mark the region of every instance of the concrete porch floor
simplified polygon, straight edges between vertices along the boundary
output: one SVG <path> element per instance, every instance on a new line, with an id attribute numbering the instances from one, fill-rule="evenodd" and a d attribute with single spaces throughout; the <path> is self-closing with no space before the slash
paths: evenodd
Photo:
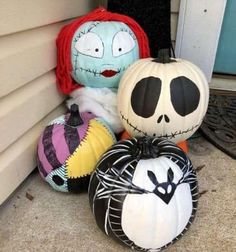
<path id="1" fill-rule="evenodd" d="M 74 252 L 97 252 L 102 251 L 112 252 L 119 251 L 119 252 L 132 251 L 118 244 L 102 233 L 97 227 L 89 207 L 87 194 L 75 195 L 60 193 L 52 190 L 39 176 L 38 172 L 33 172 L 28 178 L 4 204 L 0 208 L 0 252 L 34 251 L 65 252 L 69 251 Z M 189 156 L 192 161 L 195 168 L 202 165 L 206 166 L 198 172 L 199 188 L 201 194 L 196 218 L 192 226 L 182 239 L 164 251 L 171 252 L 229 252 L 236 251 L 236 161 L 226 155 L 202 138 L 198 138 L 193 140 L 189 141 L 190 151 Z"/>

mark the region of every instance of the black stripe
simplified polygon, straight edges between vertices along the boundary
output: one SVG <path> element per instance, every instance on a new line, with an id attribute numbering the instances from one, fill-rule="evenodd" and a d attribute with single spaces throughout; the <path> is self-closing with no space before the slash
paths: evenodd
<path id="1" fill-rule="evenodd" d="M 56 153 L 56 151 L 53 145 L 52 140 L 53 128 L 55 127 L 52 125 L 50 125 L 45 128 L 42 141 L 44 148 L 44 153 L 48 161 L 51 165 L 53 169 L 53 170 L 58 168 L 62 165 L 57 158 Z"/>
<path id="2" fill-rule="evenodd" d="M 75 127 L 76 128 L 66 125 L 64 125 L 64 135 L 66 142 L 67 143 L 70 154 L 74 154 L 73 153 L 78 146 L 80 142 L 80 140 L 77 128 Z"/>
<path id="3" fill-rule="evenodd" d="M 86 192 L 88 191 L 88 187 L 90 178 L 90 176 L 84 176 L 84 177 L 68 179 L 67 181 L 68 189 L 69 192 L 76 193 Z"/>

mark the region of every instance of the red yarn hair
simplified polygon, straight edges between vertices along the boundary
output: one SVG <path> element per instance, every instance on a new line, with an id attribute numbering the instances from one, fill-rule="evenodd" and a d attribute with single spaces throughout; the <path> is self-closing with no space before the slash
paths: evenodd
<path id="1" fill-rule="evenodd" d="M 136 36 L 139 46 L 139 53 L 140 58 L 150 57 L 150 53 L 147 35 L 136 21 L 129 17 L 124 15 L 110 12 L 103 8 L 98 8 L 93 11 L 82 17 L 77 19 L 71 23 L 62 28 L 59 34 L 56 42 L 57 44 L 57 65 L 56 72 L 57 84 L 60 91 L 66 94 L 70 93 L 74 90 L 82 86 L 75 82 L 71 76 L 72 67 L 71 60 L 71 47 L 72 41 L 74 34 L 78 28 L 83 24 L 90 21 L 116 21 L 125 23 L 133 31 Z"/>

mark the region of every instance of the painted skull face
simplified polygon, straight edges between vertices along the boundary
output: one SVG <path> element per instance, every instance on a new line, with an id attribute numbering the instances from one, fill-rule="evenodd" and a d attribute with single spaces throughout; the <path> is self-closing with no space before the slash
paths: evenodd
<path id="1" fill-rule="evenodd" d="M 99 87 L 117 88 L 122 75 L 129 65 L 139 58 L 139 50 L 136 37 L 130 28 L 126 24 L 119 22 L 103 21 L 105 22 L 87 22 L 79 27 L 75 33 L 72 42 L 71 52 L 72 70 L 72 76 L 76 82 L 89 87 Z"/>
<path id="2" fill-rule="evenodd" d="M 184 141 L 194 133 L 201 124 L 207 109 L 209 94 L 209 89 L 208 84 L 203 74 L 198 67 L 187 61 L 177 59 L 176 62 L 165 64 L 156 63 L 151 59 L 143 59 L 133 64 L 124 75 L 121 81 L 118 93 L 118 107 L 121 118 L 127 131 L 133 136 L 140 136 L 147 135 L 157 137 L 163 137 L 169 139 L 174 142 Z"/>

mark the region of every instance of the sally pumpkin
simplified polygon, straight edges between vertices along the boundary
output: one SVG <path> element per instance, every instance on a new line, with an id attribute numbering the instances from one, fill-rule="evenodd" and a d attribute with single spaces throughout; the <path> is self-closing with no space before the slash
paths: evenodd
<path id="1" fill-rule="evenodd" d="M 135 61 L 140 58 L 149 57 L 149 49 L 147 36 L 142 29 L 134 20 L 127 16 L 106 11 L 104 8 L 99 8 L 77 19 L 63 28 L 60 33 L 57 40 L 57 46 L 58 52 L 56 73 L 58 86 L 63 93 L 70 94 L 71 98 L 68 102 L 69 106 L 74 103 L 79 105 L 81 112 L 89 111 L 107 121 L 116 133 L 122 131 L 123 127 L 117 114 L 116 97 L 116 93 L 119 82 L 125 70 Z"/>
<path id="2" fill-rule="evenodd" d="M 197 66 L 190 62 L 182 59 L 170 59 L 168 55 L 168 51 L 161 50 L 158 59 L 151 58 L 139 60 L 133 64 L 129 68 L 123 76 L 121 80 L 118 92 L 118 108 L 119 114 L 126 129 L 131 136 L 142 136 L 146 135 L 156 137 L 164 137 L 176 143 L 187 139 L 199 128 L 205 115 L 207 109 L 209 97 L 209 87 L 206 79 L 203 73 Z"/>
<path id="3" fill-rule="evenodd" d="M 112 132 L 102 119 L 96 118 L 93 114 L 87 113 L 83 113 L 79 114 L 78 108 L 76 104 L 72 105 L 70 113 L 62 116 L 52 121 L 44 130 L 39 140 L 37 157 L 38 161 L 38 168 L 41 175 L 55 190 L 66 192 L 80 192 L 87 189 L 90 175 L 95 168 L 97 161 L 104 152 L 115 142 L 115 138 Z"/>

